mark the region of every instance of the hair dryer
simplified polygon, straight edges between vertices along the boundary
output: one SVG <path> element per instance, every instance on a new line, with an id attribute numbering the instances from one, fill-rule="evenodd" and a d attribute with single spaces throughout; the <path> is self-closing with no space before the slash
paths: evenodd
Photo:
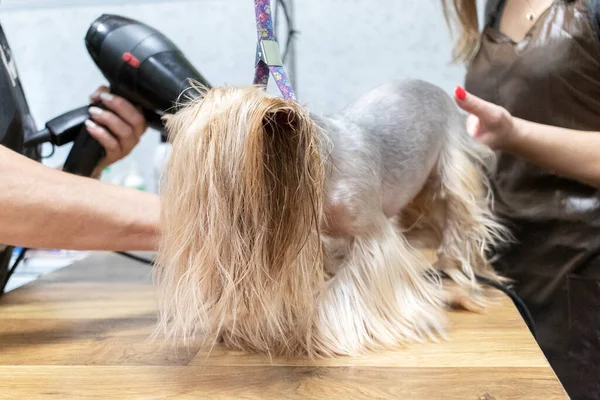
<path id="1" fill-rule="evenodd" d="M 119 16 L 104 14 L 92 23 L 85 37 L 85 43 L 90 55 L 109 83 L 111 92 L 125 98 L 135 105 L 141 107 L 150 126 L 158 130 L 162 128 L 161 117 L 166 111 L 176 111 L 177 102 L 181 95 L 196 97 L 200 94 L 192 87 L 191 80 L 209 88 L 210 86 L 201 74 L 194 68 L 175 44 L 158 31 L 140 22 Z M 83 127 L 79 131 L 72 148 L 64 164 L 65 171 L 89 177 L 105 154 L 103 147 Z M 60 125 L 61 116 L 45 125 L 48 129 L 55 125 Z M 83 109 L 73 110 L 80 120 Z"/>

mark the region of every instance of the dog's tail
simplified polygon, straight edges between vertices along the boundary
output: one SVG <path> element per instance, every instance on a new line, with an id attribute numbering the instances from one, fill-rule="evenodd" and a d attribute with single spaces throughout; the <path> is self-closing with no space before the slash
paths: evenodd
<path id="1" fill-rule="evenodd" d="M 490 179 L 496 168 L 496 158 L 494 152 L 486 146 L 478 142 L 467 133 L 464 116 L 457 111 L 456 106 L 452 103 L 453 116 L 449 122 L 448 142 L 443 148 L 438 173 L 441 178 L 442 191 L 446 206 L 446 221 L 440 253 L 462 264 L 456 267 L 473 282 L 475 273 L 494 280 L 501 280 L 491 267 L 487 254 L 511 238 L 510 234 L 493 209 L 493 192 Z M 448 271 L 451 272 L 453 266 L 448 266 Z M 453 278 L 460 279 L 456 274 Z"/>
<path id="2" fill-rule="evenodd" d="M 167 129 L 172 138 L 173 149 L 167 168 L 166 184 L 162 198 L 162 235 L 155 278 L 158 288 L 160 317 L 159 328 L 166 336 L 187 338 L 198 333 L 211 343 L 221 338 L 234 348 L 258 351 L 305 352 L 312 325 L 316 294 L 324 284 L 319 225 L 323 194 L 324 170 L 319 151 L 320 133 L 306 111 L 295 102 L 269 96 L 259 87 L 211 89 L 203 99 L 192 103 L 169 119 Z"/>

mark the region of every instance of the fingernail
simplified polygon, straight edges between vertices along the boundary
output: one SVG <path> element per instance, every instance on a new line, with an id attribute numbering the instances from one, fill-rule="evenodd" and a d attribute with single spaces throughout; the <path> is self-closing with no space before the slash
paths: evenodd
<path id="1" fill-rule="evenodd" d="M 455 92 L 455 96 L 460 100 L 465 100 L 466 98 L 466 91 L 461 86 L 457 86 Z"/>
<path id="2" fill-rule="evenodd" d="M 99 115 L 103 113 L 103 111 L 102 109 L 98 107 L 93 106 L 89 108 L 89 112 L 94 115 Z"/>
<path id="3" fill-rule="evenodd" d="M 109 101 L 112 100 L 114 96 L 112 94 L 105 92 L 101 92 L 100 94 L 100 98 L 105 101 Z"/>
<path id="4" fill-rule="evenodd" d="M 94 101 L 99 95 L 99 90 L 97 90 L 91 94 L 90 97 L 90 101 Z"/>
<path id="5" fill-rule="evenodd" d="M 91 120 L 87 119 L 86 121 L 85 119 L 85 124 L 87 128 L 94 129 L 97 127 L 97 124 L 95 123 Z"/>

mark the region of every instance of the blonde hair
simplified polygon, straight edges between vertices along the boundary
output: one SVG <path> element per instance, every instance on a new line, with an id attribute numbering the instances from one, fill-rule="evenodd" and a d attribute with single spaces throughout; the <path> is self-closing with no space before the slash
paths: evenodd
<path id="1" fill-rule="evenodd" d="M 259 86 L 242 88 L 218 88 L 207 91 L 201 100 L 197 100 L 169 118 L 166 127 L 173 143 L 173 151 L 167 166 L 167 177 L 162 195 L 162 235 L 155 273 L 160 314 L 158 329 L 168 338 L 181 337 L 186 340 L 197 334 L 203 336 L 206 344 L 212 345 L 221 337 L 231 348 L 280 353 L 307 353 L 316 299 L 324 284 L 319 224 L 322 205 L 324 172 L 319 153 L 319 131 L 303 108 L 293 101 L 268 96 Z"/>
<path id="2" fill-rule="evenodd" d="M 479 24 L 476 0 L 442 0 L 444 16 L 452 34 L 457 28 L 460 34 L 455 41 L 452 56 L 454 62 L 460 62 L 467 63 L 473 58 L 478 47 L 480 38 Z"/>

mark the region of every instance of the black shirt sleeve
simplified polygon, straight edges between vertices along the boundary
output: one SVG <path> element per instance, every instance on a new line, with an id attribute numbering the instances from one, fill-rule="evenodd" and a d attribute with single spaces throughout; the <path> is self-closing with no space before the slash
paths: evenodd
<path id="1" fill-rule="evenodd" d="M 26 99 L 18 74 L 15 61 L 1 25 L 0 26 L 0 144 L 20 153 L 24 153 L 23 144 L 24 138 L 36 131 L 34 122 L 29 109 Z"/>

